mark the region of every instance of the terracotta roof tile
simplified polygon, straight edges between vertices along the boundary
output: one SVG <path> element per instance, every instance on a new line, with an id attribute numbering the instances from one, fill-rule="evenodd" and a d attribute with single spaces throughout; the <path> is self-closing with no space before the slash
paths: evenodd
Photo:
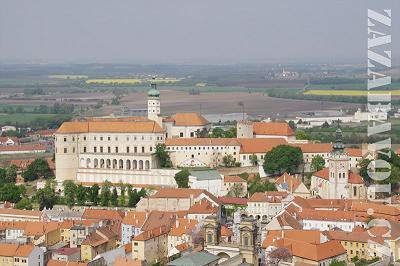
<path id="1" fill-rule="evenodd" d="M 266 192 L 257 192 L 252 195 L 249 199 L 248 202 L 262 202 L 279 203 L 290 194 L 284 191 L 281 192 L 277 191 L 268 191 Z"/>
<path id="2" fill-rule="evenodd" d="M 147 231 L 143 232 L 135 237 L 134 236 L 133 241 L 146 241 L 160 236 L 168 233 L 169 229 L 164 226 L 163 226 Z"/>
<path id="3" fill-rule="evenodd" d="M 293 136 L 294 134 L 293 130 L 290 127 L 287 122 L 254 122 L 253 124 L 253 128 L 254 134 L 259 135 L 274 135 L 289 136 Z"/>
<path id="4" fill-rule="evenodd" d="M 238 139 L 232 138 L 172 138 L 167 138 L 165 144 L 166 142 L 166 146 L 240 146 Z"/>
<path id="5" fill-rule="evenodd" d="M 265 153 L 271 150 L 275 147 L 283 144 L 287 144 L 286 140 L 282 138 L 252 138 L 250 139 L 237 139 L 240 143 L 241 144 L 241 148 L 240 153 L 248 154 L 259 153 Z"/>
<path id="6" fill-rule="evenodd" d="M 176 113 L 176 114 L 169 118 L 164 119 L 163 121 L 166 122 L 171 122 L 171 121 L 175 122 L 175 126 L 204 126 L 209 124 L 211 123 L 207 120 L 201 115 L 197 113 Z"/>
<path id="7" fill-rule="evenodd" d="M 224 176 L 224 182 L 228 182 L 243 183 L 247 183 L 247 181 L 242 178 L 238 176 Z"/>
<path id="8" fill-rule="evenodd" d="M 77 133 L 98 132 L 121 133 L 161 133 L 165 131 L 155 122 L 149 120 L 147 121 L 131 121 L 127 122 L 123 121 L 84 121 L 64 122 L 57 131 L 56 133 L 60 134 L 65 133 Z"/>
<path id="9" fill-rule="evenodd" d="M 190 207 L 188 211 L 188 214 L 216 214 L 218 211 L 218 207 L 213 207 L 211 203 L 206 199 L 202 199 Z"/>
<path id="10" fill-rule="evenodd" d="M 218 198 L 222 205 L 247 205 L 248 198 L 243 198 L 227 197 L 220 197 Z"/>
<path id="11" fill-rule="evenodd" d="M 171 236 L 178 236 L 180 237 L 185 234 L 191 234 L 191 233 L 196 227 L 198 223 L 198 221 L 193 219 L 180 218 L 175 221 L 175 222 L 171 227 L 169 234 Z"/>

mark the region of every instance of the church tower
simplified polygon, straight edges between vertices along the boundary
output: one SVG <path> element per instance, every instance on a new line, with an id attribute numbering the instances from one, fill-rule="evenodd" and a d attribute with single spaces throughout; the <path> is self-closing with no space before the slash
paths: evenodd
<path id="1" fill-rule="evenodd" d="M 152 78 L 151 88 L 148 92 L 148 105 L 147 109 L 148 113 L 148 119 L 159 122 L 160 108 L 160 93 L 157 89 L 157 85 L 155 81 L 155 77 Z"/>
<path id="2" fill-rule="evenodd" d="M 348 182 L 350 166 L 349 162 L 349 158 L 347 154 L 344 150 L 344 147 L 342 139 L 342 132 L 339 126 L 336 132 L 336 140 L 333 146 L 333 150 L 330 155 L 329 160 L 329 197 L 332 199 L 342 199 L 349 198 L 348 191 Z"/>

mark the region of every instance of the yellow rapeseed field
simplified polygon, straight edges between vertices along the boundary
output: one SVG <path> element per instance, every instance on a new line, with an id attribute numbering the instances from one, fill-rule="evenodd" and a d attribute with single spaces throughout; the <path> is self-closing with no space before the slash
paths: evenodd
<path id="1" fill-rule="evenodd" d="M 317 95 L 325 95 L 344 96 L 367 96 L 368 94 L 368 90 L 309 90 L 305 92 L 304 93 L 304 94 Z M 382 93 L 386 93 L 390 92 L 393 95 L 400 95 L 400 90 L 388 90 L 386 91 L 372 91 L 369 93 L 375 93 L 377 94 Z"/>

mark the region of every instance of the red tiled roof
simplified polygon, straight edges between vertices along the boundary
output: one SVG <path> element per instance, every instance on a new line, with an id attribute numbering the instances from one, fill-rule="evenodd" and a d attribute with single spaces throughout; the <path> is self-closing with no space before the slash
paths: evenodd
<path id="1" fill-rule="evenodd" d="M 210 122 L 205 119 L 201 114 L 197 113 L 177 113 L 171 117 L 162 119 L 165 122 L 175 122 L 175 126 L 204 126 L 210 124 Z"/>
<path id="2" fill-rule="evenodd" d="M 285 122 L 254 122 L 253 125 L 253 131 L 255 135 L 272 135 L 287 136 L 291 136 L 295 135 L 291 127 Z"/>
<path id="3" fill-rule="evenodd" d="M 36 151 L 34 150 L 41 151 L 46 151 L 46 147 L 42 145 L 10 145 L 8 146 L 0 146 L 0 151 Z"/>
<path id="4" fill-rule="evenodd" d="M 224 176 L 224 182 L 231 182 L 242 183 L 246 183 L 247 181 L 242 178 L 238 176 Z"/>
<path id="5" fill-rule="evenodd" d="M 349 171 L 348 183 L 353 184 L 363 184 L 364 182 L 363 178 L 359 175 L 353 172 L 354 171 Z M 329 180 L 329 168 L 324 168 L 319 171 L 313 174 L 313 175 L 321 178 L 327 180 Z"/>
<path id="6" fill-rule="evenodd" d="M 221 203 L 221 204 L 226 205 L 247 205 L 247 203 L 248 199 L 246 198 L 227 197 L 226 197 L 220 197 L 218 198 Z"/>

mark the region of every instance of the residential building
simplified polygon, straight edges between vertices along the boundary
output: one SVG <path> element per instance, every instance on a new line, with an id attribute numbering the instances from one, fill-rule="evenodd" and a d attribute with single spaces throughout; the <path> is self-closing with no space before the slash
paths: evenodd
<path id="1" fill-rule="evenodd" d="M 42 212 L 40 211 L 23 210 L 13 209 L 8 209 L 0 208 L 0 221 L 40 221 L 42 216 Z"/>
<path id="2" fill-rule="evenodd" d="M 0 243 L 0 264 L 3 266 L 44 266 L 44 253 L 42 249 L 33 245 L 22 245 L 6 243 Z"/>
<path id="3" fill-rule="evenodd" d="M 117 234 L 107 227 L 102 227 L 89 234 L 86 238 L 81 244 L 81 260 L 86 261 L 91 260 L 99 254 L 109 251 L 116 248 Z"/>
<path id="4" fill-rule="evenodd" d="M 172 261 L 165 265 L 172 266 L 214 266 L 218 265 L 218 261 L 220 260 L 220 257 L 204 251 L 199 251 L 201 252 L 196 252 L 179 258 Z"/>
<path id="5" fill-rule="evenodd" d="M 139 201 L 137 205 L 136 210 L 141 211 L 149 211 L 153 210 L 166 211 L 177 211 L 188 210 L 196 203 L 203 199 L 207 200 L 214 206 L 219 207 L 219 202 L 217 198 L 206 190 L 200 189 L 176 188 L 166 188 L 158 190 L 155 194 L 150 196 L 143 198 Z"/>
<path id="6" fill-rule="evenodd" d="M 286 122 L 260 122 L 242 121 L 237 122 L 237 137 L 240 138 L 282 138 L 286 140 L 295 140 L 294 132 Z"/>
<path id="7" fill-rule="evenodd" d="M 216 170 L 190 170 L 189 183 L 189 187 L 195 189 L 202 189 L 206 190 L 212 194 L 216 196 L 219 196 L 223 194 L 223 178 L 221 174 Z"/>
<path id="8" fill-rule="evenodd" d="M 224 176 L 224 180 L 222 194 L 224 196 L 228 194 L 232 197 L 245 197 L 247 194 L 247 181 L 242 178 L 238 176 Z"/>
<path id="9" fill-rule="evenodd" d="M 149 264 L 159 262 L 164 263 L 168 255 L 168 235 L 169 229 L 163 226 L 147 231 L 145 231 L 132 239 L 132 258 L 135 260 L 140 260 L 145 261 Z"/>
<path id="10" fill-rule="evenodd" d="M 199 221 L 192 219 L 181 218 L 177 218 L 172 226 L 168 234 L 168 258 L 178 253 L 174 249 L 174 248 L 185 243 L 191 246 L 194 238 L 195 233 L 199 232 Z"/>
<path id="11" fill-rule="evenodd" d="M 283 208 L 286 204 L 290 202 L 293 197 L 289 193 L 285 192 L 271 191 L 266 192 L 257 192 L 252 195 L 249 199 L 247 204 L 246 213 L 251 217 L 257 220 L 269 222 L 273 217 L 280 213 Z"/>
<path id="12" fill-rule="evenodd" d="M 310 192 L 307 187 L 306 187 L 302 181 L 301 177 L 296 175 L 291 175 L 287 173 L 285 173 L 279 177 L 275 180 L 275 184 L 278 191 L 285 191 L 293 195 L 294 196 L 298 196 L 304 198 L 310 198 L 311 196 Z"/>

